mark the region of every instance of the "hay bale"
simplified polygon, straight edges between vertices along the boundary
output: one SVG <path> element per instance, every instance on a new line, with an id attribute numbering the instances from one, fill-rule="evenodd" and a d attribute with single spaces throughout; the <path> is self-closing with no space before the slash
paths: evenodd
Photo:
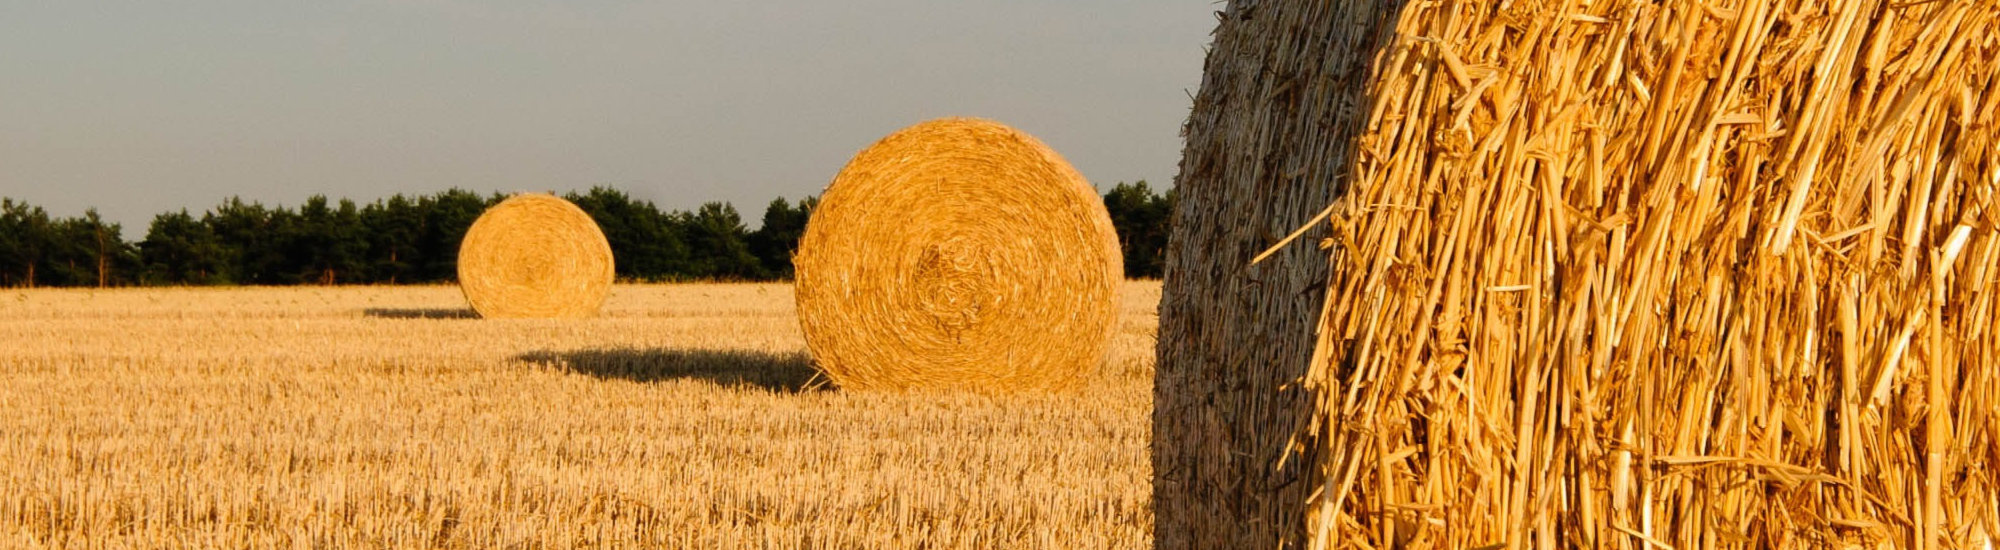
<path id="1" fill-rule="evenodd" d="M 459 285 L 467 300 L 481 316 L 489 318 L 580 318 L 594 315 L 601 306 L 614 279 L 614 258 L 608 242 L 592 218 L 574 204 L 550 194 L 524 193 L 510 197 L 489 208 L 469 228 L 461 244 L 457 264 Z"/>
<path id="2" fill-rule="evenodd" d="M 1327 275 L 1326 255 L 1307 246 L 1287 247 L 1253 265 L 1252 259 L 1310 220 L 1334 200 L 1350 173 L 1346 167 L 1367 112 L 1354 107 L 1366 104 L 1370 61 L 1396 15 L 1394 6 L 1379 2 L 1330 2 L 1308 10 L 1298 3 L 1268 2 L 1256 11 L 1233 5 L 1216 31 L 1202 87 L 1184 132 L 1188 142 L 1175 187 L 1178 198 L 1165 263 L 1157 354 L 1152 453 L 1156 547 L 1178 549 L 1275 548 L 1304 530 L 1303 504 L 1316 487 L 1308 478 L 1318 449 L 1288 456 L 1294 434 L 1304 429 L 1315 399 L 1299 385 L 1309 363 Z M 1310 29 L 1309 35 L 1291 37 L 1310 47 L 1288 47 L 1275 40 L 1296 29 Z M 1328 235 L 1318 226 L 1301 238 L 1315 243 Z"/>
<path id="3" fill-rule="evenodd" d="M 1380 50 L 1346 53 L 1374 58 L 1359 135 L 1333 133 L 1358 151 L 1351 158 L 1282 156 L 1255 159 L 1285 171 L 1287 162 L 1344 162 L 1344 194 L 1328 212 L 1329 269 L 1320 324 L 1289 337 L 1317 339 L 1299 384 L 1311 395 L 1224 402 L 1235 409 L 1156 406 L 1156 424 L 1255 421 L 1261 409 L 1284 406 L 1304 418 L 1292 434 L 1309 469 L 1296 475 L 1265 462 L 1251 475 L 1213 479 L 1201 468 L 1158 472 L 1167 487 L 1234 484 L 1220 498 L 1259 500 L 1305 484 L 1307 501 L 1281 500 L 1293 518 L 1271 535 L 1290 547 L 1812 547 L 1985 548 L 2000 529 L 2000 347 L 2000 287 L 2000 4 L 1738 0 L 1712 3 L 1635 0 L 1591 3 L 1385 2 L 1381 18 L 1342 19 L 1312 1 L 1231 2 L 1219 40 L 1209 68 L 1214 86 L 1268 77 L 1308 84 L 1314 73 L 1251 68 L 1354 33 L 1355 20 L 1396 33 Z M 1255 111 L 1220 113 L 1198 102 L 1191 129 L 1216 116 L 1218 133 L 1190 133 L 1189 160 L 1212 156 L 1249 134 L 1288 144 L 1329 139 L 1321 128 L 1267 125 L 1289 117 L 1298 93 L 1279 85 Z M 1187 354 L 1215 335 L 1163 308 L 1162 357 Z M 1197 395 L 1237 385 L 1245 374 L 1219 371 L 1158 392 Z M 1161 532 L 1195 530 L 1171 525 L 1240 520 L 1169 513 L 1160 507 Z M 1273 200 L 1253 193 L 1207 199 L 1226 202 Z M 1184 188 L 1182 214 L 1223 207 L 1196 205 Z M 1262 34 L 1227 33 L 1234 26 L 1258 26 Z"/>
<path id="4" fill-rule="evenodd" d="M 967 389 L 983 391 L 1052 390 L 1076 386 L 1100 364 L 1116 319 L 1115 300 L 1123 270 L 1116 236 L 1100 197 L 1064 159 L 1030 135 L 988 120 L 956 118 L 930 121 L 898 131 L 857 154 L 828 187 L 811 217 L 795 258 L 797 298 L 801 326 L 817 364 L 841 387 L 853 389 Z"/>

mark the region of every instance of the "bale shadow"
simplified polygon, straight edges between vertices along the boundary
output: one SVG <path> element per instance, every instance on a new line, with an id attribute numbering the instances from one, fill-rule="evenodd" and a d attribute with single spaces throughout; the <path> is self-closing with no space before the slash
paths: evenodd
<path id="1" fill-rule="evenodd" d="M 812 365 L 806 352 L 774 353 L 743 350 L 672 349 L 586 349 L 566 351 L 535 351 L 515 356 L 517 360 L 560 370 L 599 378 L 649 382 L 682 379 L 706 380 L 723 386 L 750 386 L 783 393 L 800 393 L 828 390 L 829 386 Z"/>
<path id="2" fill-rule="evenodd" d="M 479 318 L 478 313 L 470 308 L 368 308 L 362 312 L 367 317 L 393 319 L 475 319 Z"/>

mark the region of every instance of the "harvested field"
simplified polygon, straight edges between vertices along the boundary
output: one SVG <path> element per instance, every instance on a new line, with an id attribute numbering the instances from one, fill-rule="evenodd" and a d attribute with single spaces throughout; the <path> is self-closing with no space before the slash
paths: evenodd
<path id="1" fill-rule="evenodd" d="M 1047 396 L 851 393 L 825 389 L 810 366 L 787 285 L 618 285 L 597 318 L 570 321 L 477 319 L 452 286 L 8 291 L 0 294 L 0 488 L 0 547 L 570 547 L 613 544 L 716 548 L 1133 548 L 1151 545 L 1149 425 L 1157 282 L 1125 285 L 1119 326 L 1104 372 L 1081 393 Z"/>

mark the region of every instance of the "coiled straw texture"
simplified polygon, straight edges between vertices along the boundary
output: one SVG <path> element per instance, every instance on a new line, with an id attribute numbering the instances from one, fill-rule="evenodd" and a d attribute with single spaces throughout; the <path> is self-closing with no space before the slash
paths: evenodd
<path id="1" fill-rule="evenodd" d="M 591 216 L 566 200 L 549 194 L 525 193 L 508 198 L 485 211 L 469 229 L 461 244 L 457 265 L 461 290 L 474 309 L 487 318 L 580 318 L 594 315 L 602 304 L 614 279 L 614 259 L 606 239 Z"/>
<path id="2" fill-rule="evenodd" d="M 795 259 L 798 308 L 803 331 L 817 364 L 841 387 L 851 389 L 936 389 L 986 391 L 1057 390 L 1079 386 L 1099 364 L 1115 322 L 1115 296 L 1124 272 L 1117 239 L 1100 197 L 1063 158 L 1030 135 L 992 121 L 959 118 L 930 121 L 896 132 L 856 155 L 832 182 L 812 216 Z"/>
<path id="3" fill-rule="evenodd" d="M 1221 17 L 1203 89 L 1192 116 L 1163 300 L 1155 409 L 1157 548 L 1991 549 L 2000 533 L 2000 196 L 2000 2 L 1906 2 L 1891 0 L 1625 0 L 1578 2 L 1232 0 Z M 1254 226 L 1260 203 L 1299 201 L 1294 181 L 1323 182 L 1338 198 L 1260 212 L 1313 213 L 1298 241 L 1324 247 L 1323 299 L 1297 294 L 1321 309 L 1306 313 L 1257 293 L 1312 273 L 1293 264 L 1256 264 L 1206 251 L 1274 240 Z M 1261 316 L 1277 334 L 1264 339 L 1248 324 Z M 1305 341 L 1310 354 L 1265 354 Z"/>

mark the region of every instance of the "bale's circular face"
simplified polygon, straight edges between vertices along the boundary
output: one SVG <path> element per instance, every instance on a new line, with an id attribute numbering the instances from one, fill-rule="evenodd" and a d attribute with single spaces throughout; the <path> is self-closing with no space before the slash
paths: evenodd
<path id="1" fill-rule="evenodd" d="M 473 308 L 486 318 L 579 318 L 594 315 L 603 302 L 614 279 L 613 254 L 603 234 L 589 215 L 564 199 L 549 194 L 521 194 L 506 199 L 483 213 L 468 230 L 461 244 L 457 264 L 460 287 Z"/>
<path id="2" fill-rule="evenodd" d="M 1116 293 L 1124 274 L 1118 241 L 1100 197 L 1064 159 L 1031 136 L 995 122 L 975 119 L 943 119 L 920 124 L 890 135 L 855 156 L 830 185 L 813 212 L 795 258 L 798 309 L 803 332 L 817 363 L 840 386 L 853 389 L 964 389 L 994 391 L 1067 388 L 1077 385 L 1098 368 L 1116 321 Z"/>

